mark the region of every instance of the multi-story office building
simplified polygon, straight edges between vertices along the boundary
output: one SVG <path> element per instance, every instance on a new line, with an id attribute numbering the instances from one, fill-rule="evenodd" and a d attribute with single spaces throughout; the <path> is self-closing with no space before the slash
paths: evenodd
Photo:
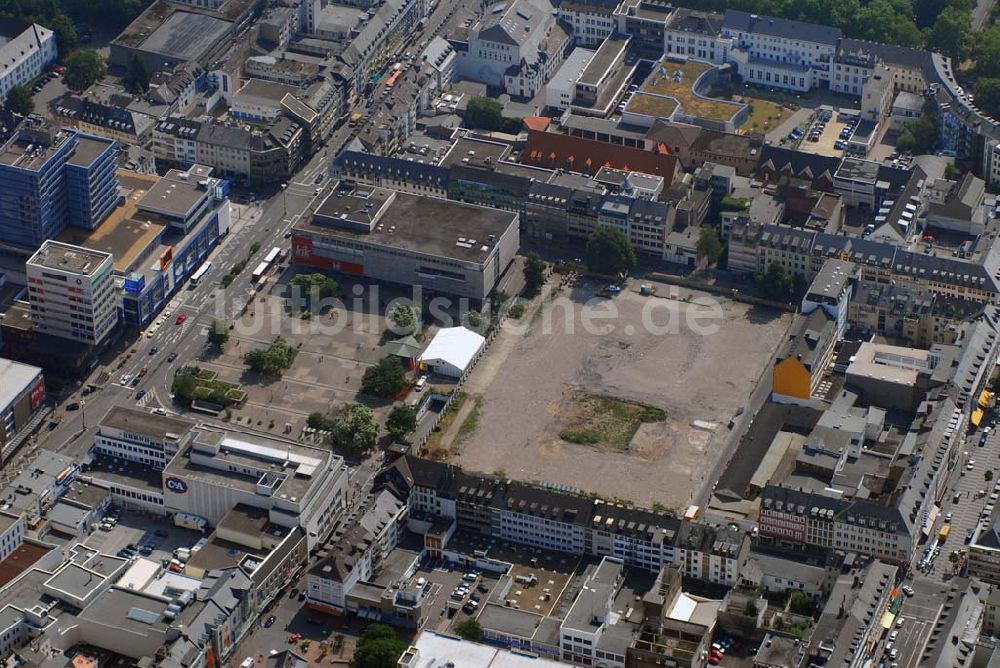
<path id="1" fill-rule="evenodd" d="M 572 0 L 559 3 L 555 10 L 557 18 L 562 21 L 571 28 L 571 33 L 574 44 L 585 47 L 596 47 L 615 32 L 617 22 L 614 13 L 618 4 L 617 0 Z"/>
<path id="2" fill-rule="evenodd" d="M 833 497 L 826 494 L 772 485 L 765 486 L 760 494 L 759 533 L 760 541 L 796 547 L 811 546 L 856 552 L 896 564 L 908 564 L 913 557 L 923 535 L 930 531 L 933 524 L 932 506 L 941 503 L 947 490 L 950 471 L 939 463 L 950 461 L 966 422 L 961 408 L 948 397 L 934 402 L 929 415 L 917 417 L 910 429 L 921 448 L 903 470 L 895 492 L 878 501 L 859 497 Z"/>
<path id="3" fill-rule="evenodd" d="M 78 134 L 75 141 L 75 146 L 67 161 L 65 169 L 65 181 L 68 221 L 70 225 L 85 229 L 95 229 L 112 211 L 118 200 L 117 145 L 114 141 L 98 136 Z"/>
<path id="4" fill-rule="evenodd" d="M 377 189 L 349 194 L 332 193 L 318 204 L 310 221 L 297 224 L 293 230 L 292 243 L 294 263 L 349 275 L 421 288 L 429 293 L 484 300 L 510 265 L 519 246 L 519 217 L 515 213 L 434 198 Z"/>
<path id="5" fill-rule="evenodd" d="M 227 181 L 213 177 L 211 168 L 196 164 L 185 171 L 171 170 L 162 178 L 122 171 L 121 176 L 122 186 L 130 193 L 97 230 L 88 233 L 70 228 L 60 237 L 60 241 L 84 247 L 108 250 L 113 254 L 115 278 L 120 284 L 120 318 L 127 325 L 143 327 L 151 321 L 168 300 L 203 263 L 220 238 L 229 231 L 230 217 Z"/>
<path id="6" fill-rule="evenodd" d="M 891 243 L 846 237 L 777 225 L 735 226 L 730 239 L 730 270 L 752 274 L 764 270 L 771 261 L 778 261 L 791 274 L 799 274 L 812 282 L 828 258 L 845 258 L 860 265 L 862 282 L 888 283 L 894 279 L 897 284 L 927 288 L 938 295 L 961 298 L 984 304 L 996 302 L 1000 293 L 1000 285 L 988 266 L 956 257 L 931 255 L 905 250 Z M 737 258 L 739 265 L 734 265 L 733 258 Z"/>
<path id="7" fill-rule="evenodd" d="M 664 54 L 683 56 L 720 65 L 728 61 L 733 39 L 722 35 L 723 15 L 703 12 L 678 7 L 671 15 L 667 22 L 664 32 Z"/>
<path id="8" fill-rule="evenodd" d="M 95 439 L 93 453 L 134 462 L 160 470 L 183 448 L 191 441 L 195 424 L 187 420 L 175 417 L 152 414 L 144 410 L 115 406 L 101 420 Z"/>
<path id="9" fill-rule="evenodd" d="M 740 75 L 749 83 L 804 92 L 830 81 L 830 71 L 841 33 L 839 29 L 780 18 L 757 15 L 735 10 L 727 10 L 721 27 L 721 36 L 732 41 L 728 60 L 737 63 Z"/>
<path id="10" fill-rule="evenodd" d="M 170 460 L 163 472 L 164 509 L 168 512 L 179 512 L 203 518 L 209 525 L 216 525 L 230 509 L 240 503 L 268 511 L 270 522 L 287 528 L 300 527 L 305 532 L 310 549 L 325 539 L 346 505 L 347 472 L 342 458 L 325 449 L 314 448 L 261 437 L 215 431 L 199 430 L 188 445 Z"/>
<path id="11" fill-rule="evenodd" d="M 37 117 L 31 117 L 0 149 L 0 234 L 6 243 L 36 248 L 44 241 L 59 234 L 68 224 L 89 229 L 96 227 L 112 210 L 117 200 L 117 144 L 110 140 L 56 127 Z"/>
<path id="12" fill-rule="evenodd" d="M 0 19 L 0 92 L 0 98 L 5 100 L 11 88 L 29 83 L 36 77 L 51 63 L 58 57 L 55 32 L 36 23 L 31 23 L 6 15 Z"/>
<path id="13" fill-rule="evenodd" d="M 44 403 L 45 395 L 44 379 L 40 368 L 5 359 L 0 358 L 0 450 L 0 465 L 6 462 L 22 442 L 18 435 L 27 427 Z"/>
<path id="14" fill-rule="evenodd" d="M 663 56 L 666 26 L 675 7 L 663 0 L 624 0 L 615 11 L 616 31 L 632 36 L 632 45 L 637 55 L 641 58 L 655 60 Z"/>
<path id="15" fill-rule="evenodd" d="M 118 320 L 118 296 L 114 285 L 112 256 L 108 253 L 53 241 L 45 241 L 41 247 L 26 263 L 29 299 L 33 326 L 37 332 L 71 340 L 95 347 L 104 341 Z"/>

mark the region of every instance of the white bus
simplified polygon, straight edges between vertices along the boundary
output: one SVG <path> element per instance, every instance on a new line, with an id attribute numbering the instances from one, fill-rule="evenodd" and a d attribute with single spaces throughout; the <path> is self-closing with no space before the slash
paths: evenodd
<path id="1" fill-rule="evenodd" d="M 207 261 L 197 269 L 191 278 L 191 286 L 197 286 L 210 270 L 212 266 L 212 261 Z"/>
<path id="2" fill-rule="evenodd" d="M 269 270 L 270 266 L 266 261 L 259 263 L 253 272 L 252 277 L 252 282 L 256 284 L 261 282 L 266 276 Z"/>
<path id="3" fill-rule="evenodd" d="M 263 260 L 270 266 L 274 264 L 275 262 L 280 260 L 281 256 L 281 251 L 279 247 L 273 247 L 267 254 Z"/>

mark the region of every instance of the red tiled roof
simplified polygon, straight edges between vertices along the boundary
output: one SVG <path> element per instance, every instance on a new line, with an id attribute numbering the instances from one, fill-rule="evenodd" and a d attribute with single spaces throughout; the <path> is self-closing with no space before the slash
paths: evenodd
<path id="1" fill-rule="evenodd" d="M 529 129 L 527 142 L 521 158 L 522 163 L 541 167 L 571 169 L 594 175 L 603 166 L 624 169 L 662 176 L 666 186 L 670 184 L 677 168 L 677 160 L 674 156 L 562 134 L 545 132 Z"/>
<path id="2" fill-rule="evenodd" d="M 541 116 L 528 116 L 523 119 L 524 126 L 529 130 L 546 131 L 551 120 L 549 117 Z"/>

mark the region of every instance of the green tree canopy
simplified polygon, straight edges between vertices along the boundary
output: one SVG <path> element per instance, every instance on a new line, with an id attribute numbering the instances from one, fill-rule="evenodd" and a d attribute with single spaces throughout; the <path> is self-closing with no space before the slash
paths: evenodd
<path id="1" fill-rule="evenodd" d="M 5 108 L 10 111 L 25 116 L 31 114 L 34 110 L 34 102 L 32 93 L 26 86 L 16 85 L 9 90 L 5 103 Z"/>
<path id="2" fill-rule="evenodd" d="M 896 3 L 889 0 L 873 0 L 861 8 L 856 18 L 860 37 L 874 41 L 912 47 L 923 46 L 923 36 L 912 17 L 912 11 L 908 2 Z"/>
<path id="3" fill-rule="evenodd" d="M 409 334 L 413 333 L 418 329 L 419 323 L 419 310 L 417 306 L 400 303 L 396 305 L 390 314 L 390 320 L 394 326 L 393 329 L 396 333 Z"/>
<path id="4" fill-rule="evenodd" d="M 150 4 L 150 0 L 59 0 L 67 13 L 76 20 L 91 24 L 104 26 L 113 31 L 118 31 L 130 23 L 144 8 Z"/>
<path id="5" fill-rule="evenodd" d="M 244 356 L 244 363 L 253 371 L 273 375 L 280 375 L 291 366 L 298 353 L 298 349 L 292 346 L 281 337 L 277 337 L 266 350 L 259 348 L 248 351 Z"/>
<path id="6" fill-rule="evenodd" d="M 410 406 L 402 404 L 397 404 L 391 411 L 386 421 L 386 429 L 395 441 L 399 441 L 416 427 L 416 412 L 414 408 Z"/>
<path id="7" fill-rule="evenodd" d="M 924 115 L 904 125 L 902 130 L 897 140 L 897 148 L 901 151 L 909 151 L 915 154 L 925 154 L 933 152 L 933 148 L 936 140 L 937 131 L 933 121 L 928 115 Z"/>
<path id="8" fill-rule="evenodd" d="M 619 230 L 611 227 L 601 226 L 592 233 L 588 241 L 586 249 L 586 263 L 589 270 L 593 272 L 610 276 L 614 276 L 632 269 L 636 264 L 636 258 L 634 250 L 625 234 Z"/>
<path id="9" fill-rule="evenodd" d="M 307 299 L 311 299 L 317 295 L 321 299 L 325 299 L 337 296 L 340 292 L 339 284 L 332 278 L 320 273 L 312 273 L 308 274 L 298 274 L 291 280 L 291 285 L 300 289 L 303 295 Z"/>
<path id="10" fill-rule="evenodd" d="M 344 414 L 333 423 L 333 432 L 337 442 L 353 450 L 360 452 L 366 451 L 374 446 L 378 437 L 379 429 L 371 409 L 358 403 L 345 410 Z"/>
<path id="11" fill-rule="evenodd" d="M 498 130 L 503 122 L 502 107 L 499 102 L 491 98 L 477 96 L 470 99 L 467 105 L 464 117 L 466 124 L 474 128 L 490 131 Z"/>
<path id="12" fill-rule="evenodd" d="M 723 251 L 723 246 L 719 238 L 716 226 L 704 225 L 701 230 L 698 242 L 696 247 L 698 259 L 706 261 L 708 265 L 715 265 L 719 260 Z"/>
<path id="13" fill-rule="evenodd" d="M 223 321 L 216 319 L 212 323 L 208 331 L 208 343 L 218 348 L 222 348 L 230 340 L 230 331 Z"/>
<path id="14" fill-rule="evenodd" d="M 364 632 L 356 645 L 352 664 L 352 668 L 395 668 L 399 659 L 409 646 L 399 639 L 391 628 L 383 624 L 371 624 Z"/>
<path id="15" fill-rule="evenodd" d="M 525 282 L 525 294 L 529 296 L 537 295 L 544 282 L 545 263 L 540 258 L 537 253 L 532 252 L 527 254 L 523 270 Z"/>
<path id="16" fill-rule="evenodd" d="M 178 370 L 175 374 L 172 382 L 171 391 L 175 396 L 180 398 L 185 402 L 189 403 L 194 398 L 197 382 L 191 369 L 186 368 Z"/>
<path id="17" fill-rule="evenodd" d="M 55 33 L 58 53 L 61 55 L 69 54 L 76 45 L 78 41 L 78 37 L 72 21 L 69 17 L 59 12 L 43 24 L 48 26 Z"/>
<path id="18" fill-rule="evenodd" d="M 974 96 L 976 105 L 993 118 L 1000 118 L 1000 78 L 984 78 L 977 79 L 974 85 Z"/>
<path id="19" fill-rule="evenodd" d="M 403 390 L 406 380 L 406 372 L 399 357 L 390 355 L 382 359 L 376 365 L 366 369 L 362 378 L 362 391 L 367 395 L 389 397 L 397 395 Z"/>
<path id="20" fill-rule="evenodd" d="M 792 297 L 794 288 L 794 281 L 780 262 L 772 260 L 764 271 L 757 276 L 757 285 L 760 292 L 765 298 L 777 301 L 786 301 Z"/>
<path id="21" fill-rule="evenodd" d="M 789 603 L 789 610 L 794 614 L 809 616 L 813 614 L 814 608 L 814 604 L 811 598 L 803 592 L 799 591 L 793 591 L 790 596 Z"/>
<path id="22" fill-rule="evenodd" d="M 149 88 L 149 71 L 147 66 L 145 60 L 134 54 L 129 57 L 128 64 L 123 83 L 128 91 L 134 94 L 143 94 L 147 92 Z"/>
<path id="23" fill-rule="evenodd" d="M 464 639 L 474 641 L 480 641 L 482 634 L 481 626 L 477 619 L 473 618 L 469 618 L 456 625 L 454 629 L 456 634 Z"/>
<path id="24" fill-rule="evenodd" d="M 64 83 L 71 90 L 77 93 L 81 93 L 103 77 L 106 73 L 107 69 L 105 60 L 94 50 L 84 50 L 72 54 L 66 59 L 64 71 Z"/>
<path id="25" fill-rule="evenodd" d="M 929 49 L 939 52 L 951 58 L 956 62 L 961 62 L 968 51 L 971 37 L 971 15 L 969 11 L 948 6 L 944 9 L 938 17 L 927 35 L 927 45 Z"/>
<path id="26" fill-rule="evenodd" d="M 1000 25 L 993 25 L 977 34 L 971 45 L 971 54 L 976 63 L 976 74 L 980 77 L 1000 77 Z"/>

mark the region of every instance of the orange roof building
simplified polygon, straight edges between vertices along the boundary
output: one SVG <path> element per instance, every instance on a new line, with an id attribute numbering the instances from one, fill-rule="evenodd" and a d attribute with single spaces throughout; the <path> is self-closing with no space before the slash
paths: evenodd
<path id="1" fill-rule="evenodd" d="M 665 186 L 669 186 L 678 169 L 678 159 L 672 155 L 606 143 L 574 136 L 529 129 L 527 142 L 520 159 L 520 163 L 552 169 L 563 169 L 595 175 L 603 166 L 661 176 L 665 179 Z"/>

